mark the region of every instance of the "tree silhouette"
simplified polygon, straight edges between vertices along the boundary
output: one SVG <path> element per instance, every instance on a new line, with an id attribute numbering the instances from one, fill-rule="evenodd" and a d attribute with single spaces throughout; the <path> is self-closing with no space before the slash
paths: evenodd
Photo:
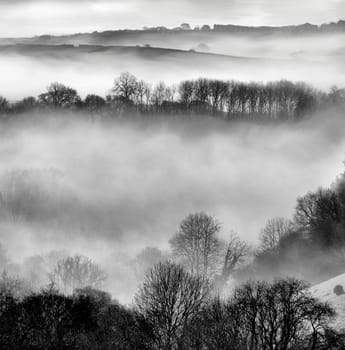
<path id="1" fill-rule="evenodd" d="M 221 227 L 218 221 L 214 218 L 202 212 L 188 215 L 181 223 L 178 231 L 170 241 L 170 244 L 174 255 L 192 274 L 203 275 L 208 278 L 215 268 L 218 261 L 220 249 L 220 243 L 217 237 Z"/>
<path id="2" fill-rule="evenodd" d="M 242 262 L 247 255 L 249 251 L 249 247 L 246 242 L 240 239 L 236 233 L 231 233 L 228 243 L 223 243 L 224 247 L 221 258 L 221 267 L 220 274 L 216 275 L 214 279 L 214 283 L 215 287 L 220 294 L 223 290 L 230 277 L 235 271 Z"/>
<path id="3" fill-rule="evenodd" d="M 115 79 L 113 88 L 112 90 L 115 95 L 120 96 L 127 100 L 132 100 L 135 96 L 137 94 L 138 84 L 137 78 L 129 72 L 125 72 L 120 75 L 117 79 Z"/>
<path id="4" fill-rule="evenodd" d="M 60 83 L 54 82 L 47 88 L 47 92 L 39 95 L 39 102 L 44 105 L 52 106 L 57 108 L 60 107 L 70 107 L 76 105 L 80 101 L 80 97 L 78 96 L 77 91 L 71 88 Z"/>
<path id="5" fill-rule="evenodd" d="M 100 267 L 92 262 L 89 258 L 80 255 L 76 255 L 72 257 L 68 257 L 58 261 L 54 269 L 49 276 L 51 281 L 58 289 L 67 294 L 71 294 L 76 289 L 88 287 L 97 288 L 101 287 L 106 279 L 106 274 Z"/>
<path id="6" fill-rule="evenodd" d="M 287 219 L 280 217 L 269 219 L 266 225 L 262 230 L 260 234 L 260 243 L 259 250 L 262 252 L 273 252 L 278 246 L 283 237 L 287 236 L 291 232 L 292 228 L 292 223 Z"/>
<path id="7" fill-rule="evenodd" d="M 161 349 L 170 350 L 175 349 L 177 345 L 181 340 L 185 326 L 194 320 L 206 302 L 209 292 L 209 286 L 207 282 L 203 277 L 192 275 L 184 270 L 182 266 L 169 262 L 157 264 L 147 275 L 144 282 L 135 298 L 135 301 L 139 311 L 148 321 L 152 326 L 156 339 L 154 349 Z"/>

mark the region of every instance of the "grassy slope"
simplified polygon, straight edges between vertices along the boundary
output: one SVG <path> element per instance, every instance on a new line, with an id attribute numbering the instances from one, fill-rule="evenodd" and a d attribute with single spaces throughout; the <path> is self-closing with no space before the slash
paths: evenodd
<path id="1" fill-rule="evenodd" d="M 345 328 L 345 294 L 338 296 L 333 292 L 335 286 L 340 285 L 345 289 L 345 273 L 340 275 L 321 283 L 314 286 L 310 288 L 311 293 L 312 291 L 313 296 L 321 300 L 321 301 L 328 302 L 336 309 L 337 315 L 334 325 L 337 329 Z"/>

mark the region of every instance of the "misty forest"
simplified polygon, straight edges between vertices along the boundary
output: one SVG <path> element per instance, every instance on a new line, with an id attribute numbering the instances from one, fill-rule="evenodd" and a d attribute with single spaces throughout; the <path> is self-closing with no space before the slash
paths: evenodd
<path id="1" fill-rule="evenodd" d="M 345 2 L 341 0 L 293 1 L 277 0 L 224 1 L 168 0 L 160 1 L 56 0 L 0 1 L 0 350 L 13 350 L 344 350 L 345 346 L 345 25 Z"/>

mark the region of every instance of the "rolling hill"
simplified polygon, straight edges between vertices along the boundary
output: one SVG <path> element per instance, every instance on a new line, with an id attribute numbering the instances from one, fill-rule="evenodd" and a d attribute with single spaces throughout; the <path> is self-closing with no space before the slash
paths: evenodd
<path id="1" fill-rule="evenodd" d="M 16 99 L 41 93 L 44 88 L 54 81 L 58 81 L 69 85 L 77 89 L 82 96 L 92 92 L 103 95 L 109 93 L 113 80 L 123 72 L 128 71 L 152 84 L 162 81 L 168 84 L 176 84 L 185 79 L 196 79 L 200 77 L 216 79 L 231 79 L 245 81 L 268 81 L 285 79 L 295 81 L 304 81 L 318 88 L 326 89 L 335 84 L 342 86 L 345 76 L 343 61 L 344 56 L 341 50 L 335 54 L 314 57 L 308 54 L 308 50 L 295 55 L 286 56 L 274 53 L 262 55 L 259 51 L 257 56 L 251 55 L 233 55 L 198 52 L 193 50 L 187 50 L 144 46 L 94 45 L 56 45 L 18 44 L 16 45 L 0 45 L 0 74 L 3 78 L 0 82 L 0 94 L 6 92 L 6 96 L 11 99 Z M 246 53 L 246 49 L 236 51 Z"/>
<path id="2" fill-rule="evenodd" d="M 345 294 L 337 295 L 334 291 L 335 286 L 342 286 L 345 290 L 345 273 L 340 275 L 319 284 L 312 286 L 310 290 L 313 296 L 321 300 L 321 301 L 330 303 L 334 308 L 337 313 L 337 316 L 333 324 L 335 328 L 339 330 L 341 329 L 345 329 Z"/>

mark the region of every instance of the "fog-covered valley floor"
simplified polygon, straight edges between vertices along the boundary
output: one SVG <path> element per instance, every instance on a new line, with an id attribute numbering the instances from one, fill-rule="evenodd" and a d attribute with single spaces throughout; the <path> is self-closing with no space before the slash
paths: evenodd
<path id="1" fill-rule="evenodd" d="M 222 224 L 222 237 L 227 238 L 233 230 L 251 244 L 256 244 L 260 230 L 270 218 L 278 216 L 291 217 L 298 197 L 321 186 L 328 186 L 343 170 L 345 121 L 341 113 L 331 110 L 301 122 L 283 124 L 228 123 L 212 118 L 177 119 L 164 117 L 153 120 L 135 120 L 131 118 L 109 121 L 88 120 L 72 115 L 39 116 L 35 118 L 27 115 L 6 124 L 1 128 L 0 161 L 2 203 L 10 202 L 10 206 L 2 205 L 1 240 L 13 262 L 22 263 L 24 258 L 37 254 L 46 254 L 52 250 L 85 254 L 105 267 L 110 276 L 107 288 L 118 298 L 126 302 L 130 301 L 137 282 L 130 265 L 131 259 L 146 246 L 154 246 L 164 250 L 168 248 L 168 241 L 176 231 L 181 220 L 189 213 L 204 211 L 217 217 Z"/>

